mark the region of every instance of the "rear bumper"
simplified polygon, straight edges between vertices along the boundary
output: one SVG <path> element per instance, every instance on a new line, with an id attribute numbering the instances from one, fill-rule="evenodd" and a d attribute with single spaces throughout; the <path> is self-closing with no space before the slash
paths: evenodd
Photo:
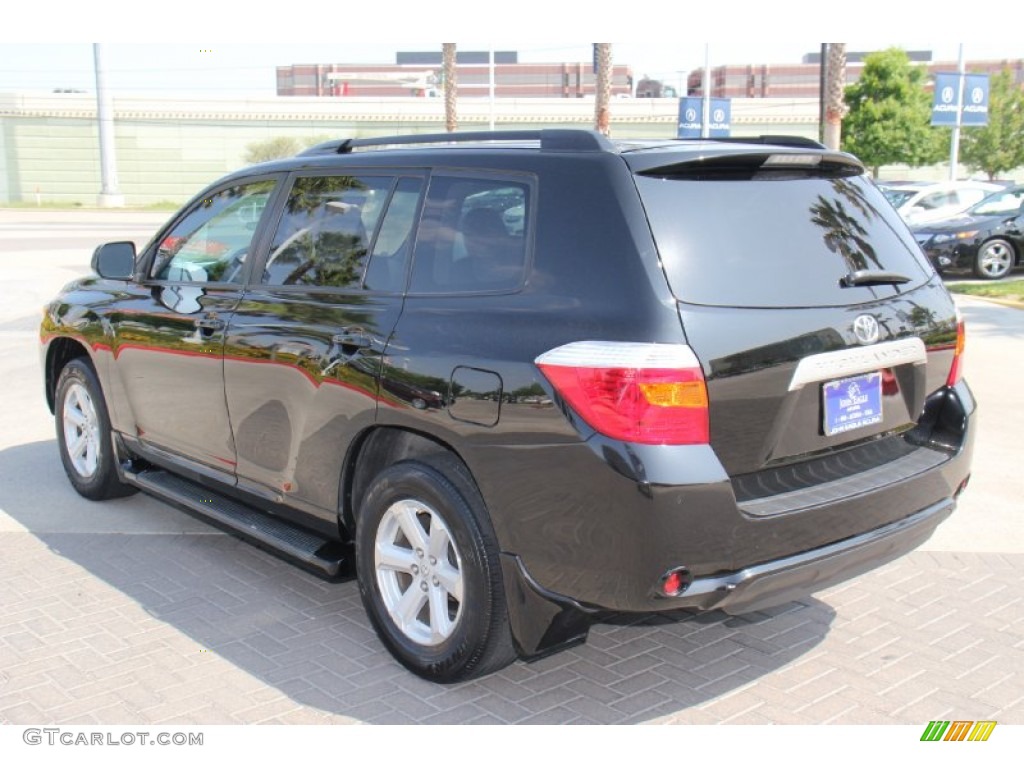
<path id="1" fill-rule="evenodd" d="M 970 474 L 974 431 L 969 427 L 976 405 L 965 382 L 934 394 L 918 427 L 904 438 L 912 450 L 902 457 L 865 470 L 854 466 L 848 455 L 837 456 L 837 467 L 851 474 L 787 493 L 738 501 L 735 487 L 707 446 L 628 446 L 617 453 L 614 444 L 589 442 L 585 451 L 569 446 L 553 448 L 531 464 L 520 458 L 537 476 L 553 475 L 552 482 L 509 482 L 506 496 L 514 501 L 519 523 L 503 541 L 503 552 L 516 556 L 525 578 L 550 600 L 562 599 L 587 610 L 641 612 L 693 608 L 741 612 L 803 596 L 857 575 L 918 547 L 955 508 L 957 496 Z M 676 570 L 693 580 L 682 593 L 668 598 L 660 591 L 661 580 Z M 820 475 L 812 463 L 807 474 Z"/>
<path id="2" fill-rule="evenodd" d="M 846 540 L 816 549 L 718 576 L 696 579 L 681 596 L 663 599 L 665 608 L 720 609 L 733 614 L 743 613 L 783 603 L 842 582 L 910 552 L 929 538 L 937 526 L 955 510 L 955 502 L 950 499 L 932 505 L 911 516 Z"/>

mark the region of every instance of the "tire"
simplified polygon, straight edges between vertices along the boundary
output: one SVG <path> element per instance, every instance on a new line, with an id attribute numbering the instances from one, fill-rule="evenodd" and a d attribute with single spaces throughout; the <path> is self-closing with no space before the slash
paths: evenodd
<path id="1" fill-rule="evenodd" d="M 55 392 L 55 423 L 61 460 L 71 484 L 80 495 L 90 500 L 102 500 L 130 495 L 138 490 L 121 482 L 118 476 L 109 417 L 100 385 L 91 364 L 79 357 L 69 362 L 61 371 Z"/>
<path id="2" fill-rule="evenodd" d="M 426 461 L 404 461 L 388 467 L 373 480 L 361 504 L 356 533 L 356 561 L 363 604 L 381 640 L 398 661 L 414 673 L 433 682 L 452 683 L 484 675 L 510 664 L 516 657 L 509 626 L 497 543 L 482 501 L 465 467 L 456 458 L 446 455 Z"/>
<path id="3" fill-rule="evenodd" d="M 974 260 L 973 269 L 975 276 L 982 279 L 993 280 L 1001 279 L 1011 272 L 1015 265 L 1016 255 L 1012 245 L 1003 238 L 994 238 L 982 244 Z"/>

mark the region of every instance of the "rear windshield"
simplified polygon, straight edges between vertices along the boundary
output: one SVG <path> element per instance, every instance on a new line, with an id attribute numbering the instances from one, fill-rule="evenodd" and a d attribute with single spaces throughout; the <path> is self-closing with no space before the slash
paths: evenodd
<path id="1" fill-rule="evenodd" d="M 670 286 L 677 299 L 689 303 L 723 306 L 764 307 L 826 306 L 857 304 L 893 294 L 889 285 L 842 287 L 841 280 L 852 272 L 867 270 L 896 273 L 910 279 L 898 287 L 905 292 L 925 282 L 933 272 L 906 227 L 879 190 L 863 176 L 821 177 L 781 174 L 764 178 L 696 178 L 648 171 L 635 177 Z"/>

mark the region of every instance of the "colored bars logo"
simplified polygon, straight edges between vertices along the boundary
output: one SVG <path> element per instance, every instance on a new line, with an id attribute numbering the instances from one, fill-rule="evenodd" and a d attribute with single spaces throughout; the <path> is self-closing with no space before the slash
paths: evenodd
<path id="1" fill-rule="evenodd" d="M 920 739 L 922 741 L 987 741 L 997 724 L 997 721 L 930 721 Z"/>

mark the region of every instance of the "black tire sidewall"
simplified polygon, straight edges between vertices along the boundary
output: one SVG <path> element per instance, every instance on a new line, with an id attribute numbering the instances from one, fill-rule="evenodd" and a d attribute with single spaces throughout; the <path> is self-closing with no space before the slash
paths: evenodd
<path id="1" fill-rule="evenodd" d="M 124 488 L 119 481 L 116 469 L 109 417 L 99 382 L 91 365 L 80 358 L 68 363 L 61 372 L 55 392 L 55 415 L 57 438 L 61 460 L 69 480 L 78 493 L 87 499 L 99 500 L 124 494 Z M 64 410 L 68 391 L 75 382 L 84 387 L 92 401 L 99 427 L 100 436 L 96 471 L 89 477 L 84 477 L 77 472 L 70 459 L 64 433 Z"/>
<path id="2" fill-rule="evenodd" d="M 471 505 L 452 482 L 436 469 L 416 461 L 405 461 L 386 469 L 375 479 L 364 500 L 356 530 L 356 560 L 361 595 L 368 614 L 383 642 L 398 660 L 416 674 L 436 682 L 452 682 L 469 677 L 486 653 L 492 630 L 496 602 L 490 586 L 494 583 L 493 569 L 500 568 L 494 545 L 490 553 L 484 532 Z M 384 514 L 393 503 L 407 499 L 421 501 L 438 513 L 448 529 L 460 558 L 464 592 L 459 621 L 452 635 L 437 646 L 422 646 L 407 637 L 392 620 L 384 604 L 377 581 L 374 554 L 377 531 Z"/>

